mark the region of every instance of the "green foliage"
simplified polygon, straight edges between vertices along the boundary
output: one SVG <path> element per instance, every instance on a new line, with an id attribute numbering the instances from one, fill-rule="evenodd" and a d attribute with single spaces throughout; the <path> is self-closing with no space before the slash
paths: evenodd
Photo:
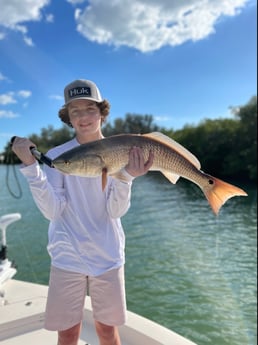
<path id="1" fill-rule="evenodd" d="M 103 126 L 103 134 L 107 136 L 124 133 L 137 133 L 142 134 L 155 131 L 160 131 L 177 141 L 198 157 L 202 165 L 202 170 L 215 176 L 221 178 L 226 177 L 233 180 L 238 179 L 245 179 L 256 183 L 257 177 L 257 98 L 254 95 L 246 105 L 238 107 L 231 107 L 234 118 L 230 119 L 203 120 L 199 125 L 195 126 L 185 125 L 182 129 L 175 131 L 172 129 L 161 128 L 154 124 L 152 115 L 143 115 L 127 113 L 124 118 L 119 118 L 115 120 L 113 125 L 108 123 Z M 30 140 L 36 144 L 39 151 L 45 153 L 51 148 L 67 141 L 74 137 L 74 130 L 64 125 L 60 130 L 56 130 L 51 126 L 42 129 L 40 135 L 33 134 L 29 136 Z M 6 146 L 5 155 L 9 151 L 9 145 Z"/>
<path id="2" fill-rule="evenodd" d="M 55 130 L 51 125 L 46 128 L 42 128 L 41 130 L 41 134 L 39 136 L 35 134 L 29 135 L 29 139 L 36 144 L 39 151 L 43 153 L 46 153 L 49 149 L 59 145 L 67 141 L 72 139 L 74 137 L 74 133 L 72 129 L 65 125 L 61 128 L 57 130 Z"/>
<path id="3" fill-rule="evenodd" d="M 238 164 L 245 168 L 248 172 L 248 176 L 253 180 L 257 179 L 257 124 L 257 97 L 254 95 L 246 105 L 238 108 L 233 108 L 233 112 L 240 121 L 240 125 L 238 131 L 238 139 L 239 137 L 238 146 L 239 151 L 238 158 Z"/>
<path id="4" fill-rule="evenodd" d="M 73 130 L 68 127 L 69 126 L 64 125 L 61 129 L 56 130 L 50 125 L 46 128 L 41 128 L 41 135 L 33 134 L 27 137 L 37 146 L 37 150 L 43 153 L 45 153 L 50 149 L 67 141 L 72 139 L 74 136 Z M 4 163 L 8 164 L 9 163 L 20 163 L 19 159 L 11 152 L 9 142 L 5 148 L 4 154 L 5 158 Z"/>
<path id="5" fill-rule="evenodd" d="M 257 97 L 253 97 L 246 105 L 232 109 L 232 113 L 235 115 L 235 119 L 206 120 L 202 122 L 196 127 L 185 126 L 183 129 L 174 133 L 173 138 L 179 142 L 197 156 L 201 160 L 203 170 L 218 176 L 231 178 L 244 179 L 257 182 Z"/>
<path id="6" fill-rule="evenodd" d="M 119 118 L 114 121 L 114 125 L 113 127 L 109 124 L 103 127 L 103 133 L 106 137 L 107 136 L 124 133 L 129 133 L 142 134 L 159 130 L 159 127 L 157 125 L 153 124 L 153 116 L 151 115 L 143 115 L 127 113 L 124 119 Z"/>
<path id="7" fill-rule="evenodd" d="M 238 122 L 231 119 L 224 119 L 222 120 L 206 120 L 196 127 L 184 127 L 182 130 L 175 133 L 174 138 L 176 140 L 189 149 L 194 154 L 198 157 L 201 162 L 203 170 L 218 176 L 232 175 L 232 170 L 228 165 L 228 157 L 235 155 L 234 143 L 236 142 L 236 131 L 238 127 Z"/>

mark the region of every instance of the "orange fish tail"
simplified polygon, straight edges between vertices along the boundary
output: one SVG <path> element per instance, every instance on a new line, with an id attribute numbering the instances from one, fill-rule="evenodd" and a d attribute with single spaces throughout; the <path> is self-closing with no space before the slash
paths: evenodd
<path id="1" fill-rule="evenodd" d="M 217 178 L 213 177 L 210 176 L 213 182 L 213 184 L 211 188 L 204 188 L 203 191 L 215 215 L 218 215 L 220 209 L 225 202 L 229 199 L 235 196 L 247 196 L 247 193 L 243 190 L 231 184 L 225 182 Z"/>

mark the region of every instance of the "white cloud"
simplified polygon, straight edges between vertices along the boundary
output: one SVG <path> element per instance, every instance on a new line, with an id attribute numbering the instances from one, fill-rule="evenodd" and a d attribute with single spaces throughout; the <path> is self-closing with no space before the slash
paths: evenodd
<path id="1" fill-rule="evenodd" d="M 50 23 L 53 23 L 54 21 L 54 15 L 52 14 L 47 14 L 46 17 L 46 21 Z"/>
<path id="2" fill-rule="evenodd" d="M 148 52 L 157 50 L 164 46 L 176 46 L 190 40 L 197 41 L 207 37 L 214 32 L 216 24 L 224 17 L 237 15 L 242 8 L 255 0 L 180 0 L 176 1 L 166 0 L 67 0 L 72 6 L 79 6 L 74 13 L 77 31 L 88 40 L 102 44 L 107 44 L 115 47 L 126 46 L 137 49 L 142 52 Z M 26 26 L 27 22 L 44 20 L 49 23 L 53 21 L 53 15 L 44 13 L 45 8 L 51 0 L 0 0 L 0 24 L 3 28 L 0 33 L 0 40 L 4 39 L 10 29 L 21 33 L 26 44 L 30 46 L 34 45 Z"/>
<path id="3" fill-rule="evenodd" d="M 10 118 L 15 118 L 19 117 L 19 114 L 15 113 L 11 111 L 5 110 L 0 110 L 0 118 L 7 118 L 12 119 Z"/>
<path id="4" fill-rule="evenodd" d="M 9 93 L 1 94 L 0 95 L 0 105 L 5 105 L 17 103 L 17 102 L 14 97 L 15 96 L 14 92 L 7 92 Z"/>
<path id="5" fill-rule="evenodd" d="M 31 94 L 31 91 L 25 90 L 20 90 L 19 92 L 18 90 L 18 95 L 23 98 L 27 98 L 31 96 L 32 92 Z"/>
<path id="6" fill-rule="evenodd" d="M 55 94 L 51 95 L 50 94 L 49 98 L 52 99 L 56 100 L 61 101 L 63 100 L 63 96 L 57 95 L 53 95 Z"/>
<path id="7" fill-rule="evenodd" d="M 16 96 L 18 97 L 25 98 L 29 98 L 31 95 L 32 94 L 31 91 L 27 90 L 21 90 L 16 92 L 11 91 L 4 94 L 0 94 L 0 105 L 7 105 L 17 103 Z"/>
<path id="8" fill-rule="evenodd" d="M 0 71 L 0 81 L 7 80 L 7 76 L 6 78 Z"/>
<path id="9" fill-rule="evenodd" d="M 202 39 L 215 32 L 215 24 L 222 18 L 226 16 L 235 16 L 250 0 L 182 0 L 178 1 L 164 0 L 125 0 L 121 1 L 117 0 L 89 0 L 89 5 L 82 9 L 75 9 L 75 17 L 77 24 L 77 30 L 86 38 L 97 43 L 113 45 L 117 47 L 122 46 L 128 46 L 143 52 L 153 51 L 167 45 L 174 46 L 181 44 L 189 40 L 196 41 Z"/>
<path id="10" fill-rule="evenodd" d="M 22 0 L 24 1 L 16 0 L 10 0 L 6 1 L 0 0 L 0 5 L 1 9 L 0 14 L 0 23 L 7 28 L 17 29 L 18 23 L 23 23 L 27 21 L 39 21 L 41 18 L 41 9 L 49 4 L 49 0 Z"/>
<path id="11" fill-rule="evenodd" d="M 165 116 L 154 116 L 154 120 L 158 122 L 166 122 L 170 120 L 172 118 L 169 116 L 163 115 Z"/>
<path id="12" fill-rule="evenodd" d="M 67 2 L 72 4 L 73 5 L 81 4 L 85 2 L 87 0 L 67 0 Z"/>
<path id="13" fill-rule="evenodd" d="M 27 29 L 24 23 L 31 21 L 39 21 L 42 19 L 41 10 L 49 4 L 50 0 L 7 0 L 9 1 L 0 0 L 0 25 L 7 29 L 17 31 L 21 33 L 26 44 L 32 46 L 33 42 L 31 38 L 27 36 Z M 0 39 L 3 39 L 6 35 L 2 33 Z"/>
<path id="14" fill-rule="evenodd" d="M 29 37 L 25 36 L 23 37 L 25 44 L 26 42 L 26 45 L 30 46 L 34 46 L 34 44 L 31 38 Z"/>

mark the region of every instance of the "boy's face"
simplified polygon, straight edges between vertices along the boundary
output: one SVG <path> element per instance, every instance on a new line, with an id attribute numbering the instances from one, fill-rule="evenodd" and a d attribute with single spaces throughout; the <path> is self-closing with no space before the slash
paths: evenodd
<path id="1" fill-rule="evenodd" d="M 89 100 L 82 99 L 78 99 L 73 101 L 67 106 L 68 110 L 69 118 L 72 125 L 76 132 L 77 133 L 84 134 L 82 133 L 92 134 L 100 130 L 101 124 L 101 114 L 96 102 Z"/>

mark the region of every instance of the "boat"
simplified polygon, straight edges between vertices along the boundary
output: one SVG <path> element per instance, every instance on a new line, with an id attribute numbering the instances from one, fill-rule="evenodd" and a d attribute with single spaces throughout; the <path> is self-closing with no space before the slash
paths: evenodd
<path id="1" fill-rule="evenodd" d="M 9 225 L 21 219 L 20 213 L 12 213 L 0 216 L 0 227 L 2 235 L 0 254 L 0 341 L 2 345 L 55 345 L 57 341 L 57 333 L 45 330 L 44 327 L 44 313 L 47 296 L 48 286 L 34 283 L 17 280 L 14 277 L 17 272 L 14 262 L 8 259 L 7 254 L 7 249 L 6 232 Z M 122 345 L 197 345 L 179 334 L 135 313 L 128 311 L 128 319 L 125 325 L 119 327 L 119 331 Z M 87 296 L 84 307 L 84 314 L 82 328 L 78 345 L 95 345 L 99 344 L 95 330 L 90 297 Z"/>

